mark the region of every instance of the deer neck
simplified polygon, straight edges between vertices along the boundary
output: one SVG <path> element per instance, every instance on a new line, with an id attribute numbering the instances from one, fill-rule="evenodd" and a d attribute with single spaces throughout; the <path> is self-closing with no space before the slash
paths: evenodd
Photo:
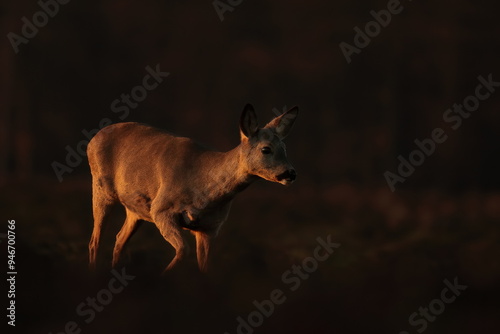
<path id="1" fill-rule="evenodd" d="M 248 187 L 256 178 L 248 173 L 245 165 L 241 163 L 242 159 L 239 146 L 227 152 L 209 152 L 204 158 L 202 162 L 204 166 L 205 192 L 208 196 L 208 202 L 216 203 L 228 201 L 232 200 L 236 194 Z"/>

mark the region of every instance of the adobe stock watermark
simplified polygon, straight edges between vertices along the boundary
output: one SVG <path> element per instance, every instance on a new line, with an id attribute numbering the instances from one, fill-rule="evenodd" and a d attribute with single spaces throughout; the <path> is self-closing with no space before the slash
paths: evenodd
<path id="1" fill-rule="evenodd" d="M 240 5 L 243 1 L 243 0 L 216 0 L 212 2 L 212 4 L 221 22 L 224 21 L 224 13 L 227 12 L 233 12 L 236 7 Z"/>
<path id="2" fill-rule="evenodd" d="M 441 315 L 446 309 L 446 304 L 452 304 L 461 294 L 461 293 L 467 289 L 467 285 L 462 285 L 458 283 L 458 278 L 455 277 L 452 284 L 447 278 L 443 281 L 446 287 L 441 290 L 440 297 L 432 300 L 427 307 L 419 307 L 418 312 L 413 312 L 409 317 L 408 321 L 411 326 L 416 328 L 416 333 L 423 333 L 427 328 L 429 322 L 434 322 L 440 314 Z M 411 334 L 407 331 L 402 331 L 398 334 Z"/>
<path id="3" fill-rule="evenodd" d="M 285 271 L 281 276 L 282 283 L 286 285 L 286 289 L 273 289 L 269 295 L 269 299 L 265 299 L 261 301 L 254 300 L 252 304 L 256 308 L 245 317 L 238 316 L 236 320 L 237 321 L 236 334 L 252 334 L 254 330 L 263 324 L 265 319 L 269 318 L 274 312 L 277 306 L 283 304 L 287 299 L 286 291 L 294 292 L 300 287 L 303 281 L 308 279 L 310 275 L 318 269 L 319 263 L 327 260 L 341 244 L 335 243 L 331 241 L 331 235 L 328 235 L 325 241 L 321 236 L 316 239 L 318 244 L 315 248 L 312 255 L 303 259 L 301 265 L 292 265 L 291 269 Z M 229 334 L 228 331 L 223 334 Z"/>
<path id="4" fill-rule="evenodd" d="M 98 291 L 95 297 L 88 297 L 82 302 L 76 306 L 75 311 L 78 316 L 82 317 L 85 324 L 88 324 L 94 320 L 98 312 L 102 312 L 112 301 L 115 295 L 121 293 L 124 289 L 136 276 L 126 274 L 125 268 L 121 268 L 121 273 L 114 269 L 110 272 L 113 276 L 109 281 L 106 287 Z M 71 320 L 64 325 L 64 329 L 55 333 L 54 334 L 78 334 L 82 332 L 81 322 Z M 49 334 L 53 334 L 50 331 Z"/>
<path id="5" fill-rule="evenodd" d="M 21 35 L 11 32 L 6 35 L 15 53 L 19 54 L 19 46 L 22 44 L 28 44 L 30 40 L 36 36 L 41 28 L 45 27 L 48 23 L 50 18 L 54 18 L 58 13 L 60 9 L 60 5 L 67 5 L 71 0 L 39 0 L 37 3 L 41 9 L 33 14 L 33 15 L 30 21 L 25 15 L 20 19 L 23 23 L 21 30 Z"/>
<path id="6" fill-rule="evenodd" d="M 431 131 L 429 138 L 425 138 L 421 140 L 415 138 L 414 142 L 416 147 L 409 155 L 407 159 L 401 155 L 398 156 L 399 165 L 396 173 L 386 170 L 384 174 L 385 179 L 391 191 L 394 192 L 397 183 L 403 183 L 415 172 L 416 168 L 422 165 L 436 150 L 437 145 L 445 142 L 449 138 L 444 129 L 437 127 Z M 474 95 L 470 95 L 465 98 L 461 104 L 455 104 L 444 112 L 442 117 L 445 123 L 450 124 L 451 129 L 455 131 L 460 128 L 464 119 L 468 119 L 480 106 L 480 102 L 490 98 L 495 91 L 496 87 L 500 87 L 500 82 L 494 82 L 491 72 L 486 78 L 482 76 L 478 76 L 479 84 L 476 86 Z"/>
<path id="7" fill-rule="evenodd" d="M 145 69 L 147 73 L 143 78 L 142 84 L 132 88 L 129 94 L 122 93 L 120 97 L 111 102 L 110 108 L 113 113 L 117 114 L 120 121 L 126 120 L 130 113 L 130 109 L 134 109 L 138 107 L 139 103 L 145 100 L 149 92 L 157 88 L 170 74 L 169 72 L 162 72 L 160 69 L 160 64 L 157 64 L 154 69 L 147 65 Z M 98 127 L 91 130 L 83 129 L 81 132 L 85 138 L 78 142 L 73 149 L 69 144 L 65 148 L 67 153 L 65 159 L 65 164 L 58 161 L 52 161 L 51 166 L 60 183 L 63 182 L 63 174 L 70 173 L 83 162 L 83 159 L 86 155 L 86 148 L 91 139 L 103 128 L 114 123 L 110 118 L 102 118 L 99 123 Z"/>
<path id="8" fill-rule="evenodd" d="M 340 48 L 348 64 L 352 63 L 352 58 L 353 54 L 360 54 L 362 50 L 368 46 L 373 38 L 377 37 L 381 33 L 382 29 L 387 27 L 391 22 L 393 15 L 397 15 L 401 13 L 404 8 L 401 4 L 401 0 L 389 0 L 385 9 L 379 11 L 371 10 L 370 15 L 375 19 L 366 23 L 363 30 L 357 26 L 354 27 L 355 35 L 353 39 L 353 45 L 343 41 L 339 45 Z"/>

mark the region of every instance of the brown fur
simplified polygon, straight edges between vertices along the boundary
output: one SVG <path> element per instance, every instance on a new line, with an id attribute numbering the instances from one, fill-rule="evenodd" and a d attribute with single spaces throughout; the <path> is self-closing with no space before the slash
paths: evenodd
<path id="1" fill-rule="evenodd" d="M 104 128 L 89 143 L 87 152 L 92 175 L 94 228 L 89 245 L 89 259 L 91 267 L 95 267 L 102 225 L 112 205 L 119 203 L 125 207 L 126 217 L 124 224 L 117 235 L 113 255 L 113 267 L 117 264 L 124 246 L 143 221 L 153 222 L 167 242 L 175 248 L 177 254 L 165 270 L 173 268 L 187 253 L 187 246 L 180 229 L 189 229 L 195 235 L 198 263 L 201 270 L 206 271 L 210 243 L 222 224 L 227 218 L 233 198 L 255 180 L 261 178 L 288 185 L 295 179 L 295 172 L 287 160 L 283 140 L 290 129 L 298 112 L 296 107 L 271 121 L 266 127 L 259 129 L 253 108 L 247 104 L 240 120 L 241 144 L 227 152 L 218 152 L 207 149 L 188 138 L 178 137 L 153 127 L 136 123 L 119 123 Z M 272 154 L 263 154 L 262 146 L 272 147 Z"/>

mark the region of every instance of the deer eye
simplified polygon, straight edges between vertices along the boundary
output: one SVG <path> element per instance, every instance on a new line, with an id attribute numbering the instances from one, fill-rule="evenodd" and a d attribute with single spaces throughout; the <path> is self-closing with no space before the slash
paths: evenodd
<path id="1" fill-rule="evenodd" d="M 262 153 L 264 154 L 268 154 L 272 153 L 272 151 L 270 147 L 266 146 L 265 148 L 264 146 L 261 150 Z"/>

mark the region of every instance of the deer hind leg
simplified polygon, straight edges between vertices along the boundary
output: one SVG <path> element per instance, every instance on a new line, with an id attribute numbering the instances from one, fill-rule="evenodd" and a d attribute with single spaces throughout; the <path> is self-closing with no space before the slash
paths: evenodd
<path id="1" fill-rule="evenodd" d="M 142 222 L 135 214 L 127 209 L 126 212 L 126 216 L 125 223 L 117 234 L 113 254 L 112 266 L 114 267 L 118 264 L 122 250 L 132 236 L 140 226 Z"/>
<path id="2" fill-rule="evenodd" d="M 105 225 L 108 216 L 114 203 L 101 194 L 94 190 L 93 199 L 93 211 L 94 225 L 92 235 L 89 244 L 89 267 L 94 270 L 96 266 L 96 259 L 97 253 L 99 246 L 102 228 L 104 223 Z"/>
<path id="3" fill-rule="evenodd" d="M 212 236 L 204 232 L 198 231 L 194 231 L 196 239 L 196 248 L 198 264 L 199 268 L 201 272 L 206 272 L 208 263 L 208 257 L 210 246 Z"/>
<path id="4" fill-rule="evenodd" d="M 164 212 L 154 218 L 155 223 L 165 240 L 173 246 L 176 252 L 175 256 L 163 272 L 164 274 L 168 271 L 177 266 L 182 259 L 184 259 L 189 252 L 189 247 L 185 241 L 182 235 L 182 230 L 180 226 L 172 215 L 171 215 Z"/>

